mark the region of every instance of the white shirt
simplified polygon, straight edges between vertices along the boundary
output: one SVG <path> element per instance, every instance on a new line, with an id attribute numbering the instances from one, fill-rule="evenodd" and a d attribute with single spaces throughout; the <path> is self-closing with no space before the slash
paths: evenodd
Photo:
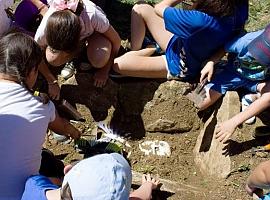
<path id="1" fill-rule="evenodd" d="M 0 81 L 0 156 L 1 160 L 0 169 L 0 175 L 1 179 L 0 184 L 0 200 L 20 200 L 24 189 L 25 182 L 28 176 L 38 173 L 41 161 L 41 150 L 44 142 L 48 124 L 55 119 L 55 108 L 52 102 L 45 104 L 42 103 L 27 90 L 17 83 L 3 82 Z"/>
<path id="2" fill-rule="evenodd" d="M 109 29 L 110 25 L 109 21 L 104 13 L 101 8 L 97 6 L 92 2 L 88 0 L 83 0 L 84 8 L 80 15 L 81 28 L 80 39 L 82 40 L 89 36 L 95 31 L 102 33 L 106 32 Z M 35 41 L 37 41 L 39 45 L 43 47 L 47 46 L 47 43 L 45 37 L 45 30 L 47 22 L 48 19 L 50 15 L 54 13 L 57 10 L 52 6 L 51 5 L 42 20 L 40 25 L 39 26 L 35 35 Z"/>
<path id="3" fill-rule="evenodd" d="M 7 8 L 13 4 L 13 0 L 0 0 L 0 36 L 4 35 L 2 34 L 4 33 L 9 29 L 11 22 L 12 21 L 8 18 L 6 13 L 5 10 Z"/>

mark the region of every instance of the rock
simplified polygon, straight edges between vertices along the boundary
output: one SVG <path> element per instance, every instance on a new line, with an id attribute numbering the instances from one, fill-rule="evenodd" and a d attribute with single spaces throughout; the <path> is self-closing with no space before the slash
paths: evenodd
<path id="1" fill-rule="evenodd" d="M 217 141 L 214 137 L 215 127 L 217 123 L 227 120 L 234 115 L 238 113 L 240 106 L 239 98 L 236 92 L 228 92 L 223 99 L 219 101 L 214 105 L 214 109 L 210 117 L 205 123 L 197 139 L 196 145 L 194 149 L 195 161 L 196 164 L 203 174 L 213 176 L 217 178 L 225 178 L 230 173 L 231 169 L 231 162 L 230 157 L 223 154 L 225 145 Z"/>
<path id="2" fill-rule="evenodd" d="M 175 122 L 173 121 L 168 120 L 164 119 L 158 119 L 158 120 L 151 124 L 149 124 L 146 126 L 146 130 L 148 130 L 150 132 L 156 132 L 162 130 L 163 132 L 167 132 L 173 129 L 171 128 L 175 126 Z"/>
<path id="3" fill-rule="evenodd" d="M 199 119 L 197 115 L 197 111 L 192 102 L 187 99 L 184 94 L 189 86 L 188 84 L 177 81 L 167 81 L 159 86 L 155 92 L 152 100 L 146 103 L 142 116 L 147 131 L 152 132 L 166 132 L 170 133 L 181 132 L 187 132 L 193 129 L 197 129 L 199 126 Z"/>

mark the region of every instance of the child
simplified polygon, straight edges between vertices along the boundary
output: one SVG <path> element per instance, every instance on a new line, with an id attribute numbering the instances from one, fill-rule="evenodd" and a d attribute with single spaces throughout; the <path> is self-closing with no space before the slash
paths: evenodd
<path id="1" fill-rule="evenodd" d="M 226 142 L 234 132 L 237 126 L 253 116 L 255 116 L 270 106 L 270 84 L 269 80 L 270 56 L 270 25 L 268 25 L 265 30 L 248 33 L 238 37 L 225 46 L 225 51 L 237 54 L 236 59 L 229 59 L 227 64 L 224 70 L 216 73 L 213 80 L 205 86 L 210 89 L 206 94 L 206 98 L 199 106 L 201 110 L 205 109 L 216 101 L 229 90 L 235 90 L 239 88 L 243 88 L 253 93 L 261 93 L 260 97 L 244 110 L 230 119 L 218 125 L 216 138 L 221 142 Z M 208 62 L 202 71 L 201 80 L 207 75 L 210 81 L 215 62 L 217 62 L 222 55 L 222 52 L 220 55 L 216 55 L 216 58 Z"/>
<path id="2" fill-rule="evenodd" d="M 50 101 L 46 103 L 41 102 L 40 98 L 33 95 L 31 90 L 36 80 L 38 72 L 38 67 L 42 58 L 42 51 L 36 42 L 28 35 L 21 33 L 10 33 L 0 39 L 0 130 L 0 155 L 5 161 L 1 162 L 0 169 L 1 182 L 0 183 L 0 199 L 6 199 L 19 200 L 23 192 L 25 182 L 30 175 L 38 173 L 40 168 L 41 158 L 41 151 L 45 138 L 48 127 L 56 132 L 76 139 L 80 137 L 81 133 L 65 119 L 59 117 L 52 102 Z"/>
<path id="3" fill-rule="evenodd" d="M 20 2 L 20 3 L 17 7 L 13 17 L 14 17 L 14 25 L 21 28 L 26 31 L 31 35 L 33 35 L 32 31 L 34 31 L 32 29 L 39 15 L 43 16 L 46 12 L 48 9 L 46 0 L 24 0 Z M 0 0 L 0 19 L 1 17 L 0 24 L 0 36 L 7 32 L 10 27 L 12 24 L 11 20 L 8 16 L 5 10 L 11 7 L 13 3 L 13 0 Z"/>
<path id="4" fill-rule="evenodd" d="M 20 28 L 27 33 L 33 37 L 35 33 L 39 22 L 40 22 L 40 18 L 44 16 L 48 9 L 48 7 L 47 0 L 24 0 L 20 2 L 16 8 L 14 15 L 14 26 Z"/>
<path id="5" fill-rule="evenodd" d="M 56 77 L 49 71 L 48 64 L 52 66 L 60 66 L 78 56 L 83 50 L 86 51 L 89 63 L 99 70 L 95 73 L 94 80 L 95 86 L 100 87 L 104 86 L 108 77 L 108 73 L 113 62 L 114 57 L 118 54 L 121 40 L 118 34 L 111 25 L 101 9 L 89 0 L 52 0 L 51 5 L 48 11 L 45 15 L 35 35 L 35 39 L 45 51 L 46 56 L 46 60 L 41 67 L 40 71 L 44 76 L 48 82 L 49 86 L 49 95 L 54 99 L 59 97 L 59 86 L 58 86 Z"/>
<path id="6" fill-rule="evenodd" d="M 218 49 L 235 36 L 243 27 L 248 15 L 248 1 L 244 0 L 243 2 L 227 0 L 197 0 L 194 4 L 193 9 L 187 10 L 172 7 L 181 2 L 181 0 L 163 0 L 154 7 L 144 3 L 138 4 L 133 7 L 132 20 L 137 22 L 131 26 L 137 27 L 133 34 L 137 36 L 136 42 L 132 40 L 132 45 L 138 47 L 131 47 L 136 50 L 141 48 L 146 27 L 147 27 L 163 51 L 166 50 L 165 56 L 160 56 L 150 57 L 154 52 L 153 48 L 148 48 L 138 51 L 131 51 L 116 59 L 113 68 L 117 73 L 130 76 L 150 78 L 171 78 L 186 81 L 194 80 L 200 72 L 202 63 L 207 59 Z"/>
<path id="7" fill-rule="evenodd" d="M 261 163 L 256 167 L 248 178 L 246 186 L 246 190 L 249 195 L 252 196 L 259 196 L 260 198 L 260 200 L 269 200 L 270 198 L 270 193 L 263 195 L 263 189 L 269 189 L 270 187 L 270 173 L 269 169 L 270 165 L 270 161 L 266 161 Z"/>
<path id="8" fill-rule="evenodd" d="M 124 157 L 116 153 L 109 154 L 101 154 L 82 160 L 72 167 L 68 165 L 65 169 L 65 177 L 61 188 L 59 188 L 50 182 L 50 180 L 43 176 L 39 175 L 33 176 L 28 179 L 25 186 L 25 190 L 21 200 L 29 200 L 33 199 L 46 200 L 58 200 L 63 199 L 70 200 L 89 199 L 102 200 L 106 199 L 121 200 L 133 199 L 142 200 L 150 200 L 152 191 L 160 183 L 154 179 L 151 179 L 150 175 L 142 177 L 142 186 L 130 194 L 132 176 L 130 167 Z"/>

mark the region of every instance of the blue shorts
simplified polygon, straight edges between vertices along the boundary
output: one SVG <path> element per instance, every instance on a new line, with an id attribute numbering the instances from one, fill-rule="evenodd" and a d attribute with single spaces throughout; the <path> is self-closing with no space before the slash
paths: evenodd
<path id="1" fill-rule="evenodd" d="M 222 94 L 224 94 L 228 91 L 234 91 L 240 88 L 246 89 L 251 92 L 254 93 L 258 92 L 257 91 L 257 87 L 260 82 L 266 82 L 264 81 L 252 81 L 240 75 L 233 71 L 232 71 L 225 68 L 223 69 L 218 69 L 210 83 L 207 84 L 206 87 L 216 91 Z"/>

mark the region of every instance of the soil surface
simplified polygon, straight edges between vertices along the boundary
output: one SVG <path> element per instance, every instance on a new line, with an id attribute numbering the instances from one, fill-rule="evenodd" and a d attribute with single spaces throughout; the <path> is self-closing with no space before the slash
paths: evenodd
<path id="1" fill-rule="evenodd" d="M 131 154 L 129 158 L 133 170 L 137 172 L 146 173 L 150 173 L 157 177 L 176 182 L 179 188 L 174 192 L 155 192 L 152 199 L 161 200 L 165 199 L 174 200 L 205 199 L 209 200 L 224 199 L 233 199 L 242 200 L 251 198 L 245 193 L 245 182 L 252 169 L 260 162 L 269 159 L 269 153 L 259 153 L 254 156 L 251 153 L 251 148 L 260 145 L 268 144 L 270 142 L 268 137 L 261 138 L 255 140 L 252 136 L 256 127 L 263 125 L 258 119 L 256 125 L 244 125 L 235 132 L 236 136 L 235 141 L 231 141 L 229 154 L 232 160 L 232 172 L 230 176 L 225 179 L 218 179 L 206 176 L 199 171 L 194 162 L 194 156 L 193 151 L 199 131 L 199 125 L 195 128 L 183 133 L 177 133 L 172 134 L 156 132 L 146 132 L 144 136 L 136 139 L 127 139 L 132 147 Z M 109 18 L 113 18 L 111 22 L 120 34 L 124 44 L 126 43 L 129 35 L 129 25 L 130 23 L 128 13 L 130 13 L 131 5 L 118 1 L 112 5 L 113 12 L 108 13 Z M 84 155 L 75 150 L 73 141 L 62 143 L 58 143 L 49 135 L 44 146 L 51 150 L 67 164 L 75 160 L 82 159 Z M 139 149 L 139 144 L 148 140 L 160 140 L 168 142 L 171 148 L 171 156 L 167 157 L 157 156 L 145 156 Z M 88 116 L 85 123 L 76 123 L 75 125 L 80 128 L 84 134 L 88 134 L 96 128 L 92 126 L 93 117 Z M 191 121 L 195 120 L 192 114 L 184 120 Z M 156 112 L 151 113 L 159 117 L 163 113 Z M 96 109 L 103 106 L 101 102 Z M 187 105 L 186 100 L 184 100 L 183 105 Z M 174 117 L 178 113 L 171 113 Z M 133 132 L 137 131 L 135 126 Z M 89 111 L 85 109 L 85 114 Z M 166 109 L 166 103 L 165 107 L 162 109 Z M 110 115 L 110 112 L 106 113 Z"/>
<path id="2" fill-rule="evenodd" d="M 253 139 L 252 133 L 257 125 L 248 126 L 246 125 L 242 128 L 237 130 L 237 140 L 231 142 L 231 149 L 230 154 L 232 161 L 232 173 L 227 179 L 216 179 L 213 177 L 208 177 L 200 173 L 194 162 L 194 156 L 193 151 L 199 131 L 195 131 L 184 133 L 175 134 L 157 133 L 147 133 L 143 139 L 137 140 L 127 140 L 132 147 L 131 154 L 129 158 L 133 170 L 137 172 L 146 173 L 150 173 L 157 177 L 177 182 L 180 189 L 174 192 L 158 192 L 154 193 L 153 199 L 187 200 L 196 198 L 212 200 L 221 199 L 240 199 L 244 200 L 249 198 L 244 189 L 245 183 L 251 169 L 252 169 L 261 161 L 269 159 L 269 153 L 263 153 L 252 156 L 251 149 L 254 146 L 270 143 L 269 138 Z M 50 135 L 44 146 L 52 151 L 67 164 L 73 161 L 82 159 L 84 155 L 75 150 L 73 141 L 66 143 L 57 143 Z M 168 142 L 171 148 L 171 157 L 151 155 L 147 156 L 139 150 L 139 144 L 147 140 L 158 140 Z M 85 125 L 79 125 L 82 127 Z"/>

